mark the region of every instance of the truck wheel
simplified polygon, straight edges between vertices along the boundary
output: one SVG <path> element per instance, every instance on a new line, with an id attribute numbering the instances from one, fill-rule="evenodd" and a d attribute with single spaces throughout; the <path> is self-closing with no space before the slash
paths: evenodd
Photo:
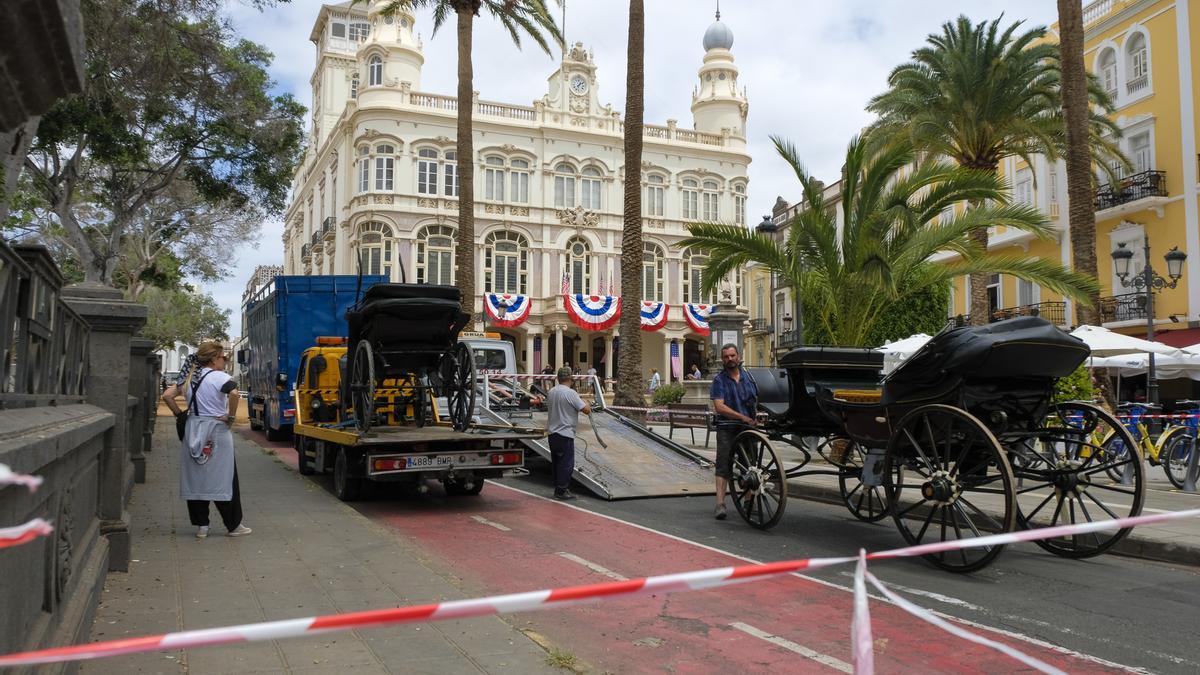
<path id="1" fill-rule="evenodd" d="M 274 442 L 285 440 L 286 432 L 282 430 L 273 429 L 268 423 L 265 427 L 265 432 L 266 440 Z"/>
<path id="2" fill-rule="evenodd" d="M 479 495 L 483 488 L 484 482 L 480 479 L 476 479 L 470 489 L 465 488 L 464 483 L 448 483 L 444 485 L 445 490 L 448 496 L 472 496 Z"/>
<path id="3" fill-rule="evenodd" d="M 355 469 L 348 450 L 344 447 L 340 447 L 334 464 L 333 481 L 335 494 L 340 500 L 348 502 L 358 500 L 362 490 L 362 478 L 354 475 Z"/>
<path id="4" fill-rule="evenodd" d="M 313 475 L 315 471 L 307 456 L 307 452 L 312 443 L 306 438 L 298 434 L 294 434 L 293 445 L 297 453 L 298 459 L 298 472 L 302 475 Z"/>

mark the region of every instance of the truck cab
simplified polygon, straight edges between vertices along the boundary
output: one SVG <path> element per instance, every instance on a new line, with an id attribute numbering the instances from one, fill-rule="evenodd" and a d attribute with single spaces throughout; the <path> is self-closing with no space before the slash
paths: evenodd
<path id="1" fill-rule="evenodd" d="M 501 338 L 499 333 L 462 332 L 459 340 L 468 344 L 474 357 L 475 366 L 477 374 L 500 375 L 517 375 L 517 366 L 513 344 Z"/>

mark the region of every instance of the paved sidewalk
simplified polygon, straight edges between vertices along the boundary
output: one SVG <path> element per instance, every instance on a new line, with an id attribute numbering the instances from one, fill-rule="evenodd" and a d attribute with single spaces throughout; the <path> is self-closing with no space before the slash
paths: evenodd
<path id="1" fill-rule="evenodd" d="M 255 531 L 247 537 L 228 538 L 213 507 L 211 536 L 197 541 L 183 502 L 178 496 L 179 449 L 170 418 L 158 422 L 153 451 L 147 458 L 147 483 L 136 486 L 130 507 L 134 540 L 130 572 L 109 574 L 91 635 L 93 641 L 110 640 L 174 631 L 424 603 L 465 597 L 452 583 L 453 573 L 422 553 L 418 542 L 403 539 L 375 524 L 323 489 L 282 466 L 278 460 L 235 432 L 245 523 Z M 546 665 L 546 652 L 520 631 L 498 617 L 373 629 L 273 642 L 143 654 L 83 663 L 83 673 L 213 673 L 282 672 L 429 673 L 433 674 L 563 672 Z"/>

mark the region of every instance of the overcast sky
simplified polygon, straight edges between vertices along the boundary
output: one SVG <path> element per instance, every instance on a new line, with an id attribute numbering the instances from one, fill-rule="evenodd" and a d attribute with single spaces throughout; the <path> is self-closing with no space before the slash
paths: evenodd
<path id="1" fill-rule="evenodd" d="M 847 141 L 872 119 L 863 109 L 868 99 L 885 88 L 887 74 L 945 22 L 964 12 L 975 21 L 990 20 L 1003 12 L 1007 19 L 1025 21 L 1029 26 L 1050 24 L 1057 17 L 1054 0 L 723 0 L 720 16 L 736 37 L 732 49 L 749 102 L 748 140 L 751 157 L 747 219 L 756 224 L 780 195 L 792 202 L 799 190 L 790 168 L 776 157 L 768 136 L 775 134 L 792 139 L 810 172 L 829 183 L 837 178 Z M 715 0 L 645 0 L 645 122 L 662 125 L 671 117 L 683 128 L 691 128 L 690 102 L 703 54 L 701 36 L 714 19 Z M 315 61 L 315 48 L 308 38 L 321 4 L 320 0 L 300 0 L 260 13 L 235 0 L 229 7 L 236 26 L 246 38 L 266 45 L 276 56 L 271 71 L 279 89 L 293 94 L 303 105 L 311 105 L 309 81 Z M 486 100 L 528 105 L 545 93 L 547 76 L 555 69 L 560 54 L 548 56 L 526 40 L 519 51 L 497 24 L 484 17 L 475 26 L 474 86 Z M 599 102 L 624 110 L 624 83 L 628 3 L 623 0 L 567 0 L 565 35 L 569 43 L 581 42 L 595 53 Z M 277 218 L 265 223 L 256 249 L 247 243 L 234 251 L 236 274 L 226 282 L 207 286 L 221 306 L 233 310 L 231 335 L 240 333 L 240 295 L 255 264 L 282 264 L 281 221 Z M 433 37 L 429 12 L 417 16 L 417 28 L 426 43 L 421 89 L 446 95 L 455 95 L 456 55 L 453 23 Z"/>

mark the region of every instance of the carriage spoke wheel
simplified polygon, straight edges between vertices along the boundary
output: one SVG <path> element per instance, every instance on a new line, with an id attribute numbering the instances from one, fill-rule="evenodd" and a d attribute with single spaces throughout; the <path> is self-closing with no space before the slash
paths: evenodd
<path id="1" fill-rule="evenodd" d="M 786 486 L 783 466 L 776 452 L 765 435 L 760 432 L 749 430 L 741 433 L 735 438 L 732 451 L 732 478 L 729 482 L 730 494 L 738 512 L 747 523 L 756 528 L 765 530 L 774 526 L 782 516 L 786 502 Z"/>
<path id="2" fill-rule="evenodd" d="M 993 434 L 977 418 L 958 408 L 945 405 L 928 405 L 914 409 L 900 420 L 889 443 L 883 469 L 884 480 L 893 518 L 903 538 L 911 545 L 946 543 L 1013 530 L 1017 526 L 1013 474 L 1003 449 Z M 1000 554 L 1004 546 L 990 546 L 926 554 L 925 559 L 937 567 L 956 572 L 971 572 L 985 567 Z"/>
<path id="3" fill-rule="evenodd" d="M 448 372 L 444 379 L 449 415 L 453 428 L 458 431 L 464 431 L 469 428 L 475 404 L 476 389 L 475 384 L 475 369 L 471 349 L 464 343 L 458 342 L 452 352 L 443 357 L 445 366 L 443 373 Z"/>
<path id="4" fill-rule="evenodd" d="M 1144 495 L 1145 479 L 1140 453 L 1130 434 L 1118 420 L 1103 409 L 1086 403 L 1072 402 L 1057 405 L 1031 442 L 1023 443 L 1020 450 L 1031 456 L 1014 471 L 1020 482 L 1017 492 L 1018 520 L 1022 528 L 1033 529 L 1136 516 L 1141 512 Z M 1054 554 L 1071 558 L 1085 558 L 1103 553 L 1129 533 L 1132 527 L 1116 531 L 1103 531 L 1036 541 L 1039 546 Z M 1131 475 L 1128 484 L 1108 480 L 1107 475 L 1122 476 L 1127 470 Z M 1110 452 L 1105 449 L 1119 443 L 1125 452 Z"/>
<path id="5" fill-rule="evenodd" d="M 356 428 L 363 434 L 369 432 L 375 417 L 375 367 L 373 350 L 368 340 L 360 340 L 355 350 L 351 381 L 351 401 L 354 408 Z"/>
<path id="6" fill-rule="evenodd" d="M 832 436 L 823 439 L 818 447 L 818 453 L 839 468 L 839 488 L 844 504 L 855 517 L 866 522 L 877 522 L 889 515 L 887 494 L 881 480 L 879 485 L 867 485 L 862 479 L 867 450 L 857 442 L 843 436 Z"/>

